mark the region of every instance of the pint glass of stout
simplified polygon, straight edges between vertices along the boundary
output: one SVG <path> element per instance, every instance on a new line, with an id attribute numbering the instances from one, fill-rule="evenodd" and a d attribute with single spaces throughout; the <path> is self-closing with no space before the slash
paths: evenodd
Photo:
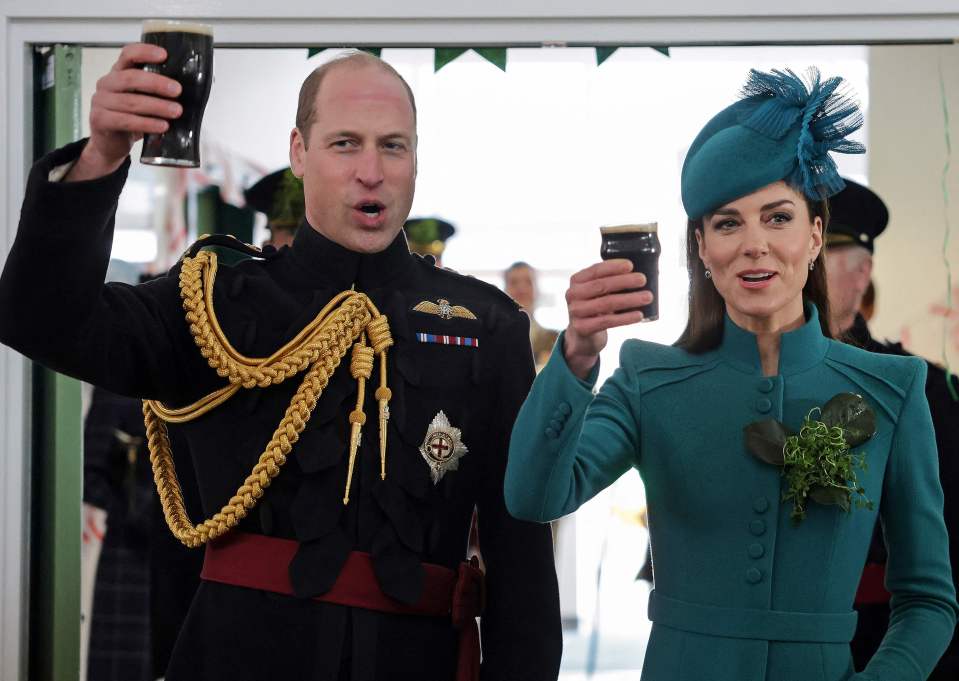
<path id="1" fill-rule="evenodd" d="M 654 295 L 651 303 L 638 309 L 643 313 L 643 322 L 658 320 L 658 261 L 661 250 L 657 232 L 657 223 L 611 226 L 600 227 L 602 237 L 601 256 L 603 260 L 623 258 L 633 262 L 633 272 L 642 272 L 646 277 L 647 283 L 643 289 L 632 289 L 622 292 L 626 293 L 641 290 L 649 290 Z"/>
<path id="2" fill-rule="evenodd" d="M 142 42 L 159 46 L 167 51 L 167 60 L 161 64 L 145 64 L 144 69 L 178 80 L 183 90 L 177 100 L 184 110 L 180 117 L 169 121 L 169 128 L 162 134 L 145 134 L 140 161 L 146 164 L 179 167 L 198 167 L 200 163 L 200 128 L 205 107 L 210 93 L 213 73 L 213 35 L 211 26 L 196 23 L 162 20 L 150 20 L 143 23 Z"/>

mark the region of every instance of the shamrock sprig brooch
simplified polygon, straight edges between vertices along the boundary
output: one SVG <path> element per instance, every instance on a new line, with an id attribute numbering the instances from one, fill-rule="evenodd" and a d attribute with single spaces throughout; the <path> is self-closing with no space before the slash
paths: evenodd
<path id="1" fill-rule="evenodd" d="M 752 422 L 744 428 L 745 446 L 752 455 L 765 462 L 780 467 L 787 484 L 781 500 L 794 502 L 791 517 L 797 524 L 805 518 L 807 500 L 826 505 L 837 505 L 848 513 L 854 502 L 857 508 L 873 508 L 873 504 L 865 495 L 865 490 L 857 481 L 856 470 L 866 471 L 865 451 L 855 455 L 850 450 L 869 440 L 875 432 L 875 414 L 860 395 L 840 392 L 823 406 L 814 408 L 808 414 L 797 434 L 775 418 Z"/>

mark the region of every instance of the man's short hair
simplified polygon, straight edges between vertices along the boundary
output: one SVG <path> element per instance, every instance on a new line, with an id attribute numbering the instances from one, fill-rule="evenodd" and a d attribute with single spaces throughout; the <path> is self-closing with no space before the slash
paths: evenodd
<path id="1" fill-rule="evenodd" d="M 357 50 L 353 50 L 336 57 L 316 68 L 311 73 L 304 81 L 299 92 L 298 105 L 296 115 L 296 126 L 304 140 L 304 146 L 308 145 L 308 139 L 310 128 L 316 117 L 316 102 L 318 93 L 323 80 L 327 74 L 336 68 L 350 66 L 354 68 L 372 66 L 380 69 L 396 77 L 402 84 L 408 95 L 412 109 L 415 129 L 417 117 L 415 98 L 411 88 L 404 78 L 387 62 L 367 52 Z"/>
<path id="2" fill-rule="evenodd" d="M 523 268 L 533 270 L 532 266 L 528 263 L 524 261 L 517 261 L 510 265 L 504 272 L 504 276 L 506 276 L 515 270 Z"/>

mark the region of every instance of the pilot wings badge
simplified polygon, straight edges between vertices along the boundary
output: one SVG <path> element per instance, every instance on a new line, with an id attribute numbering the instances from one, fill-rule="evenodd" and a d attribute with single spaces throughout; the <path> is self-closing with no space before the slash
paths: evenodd
<path id="1" fill-rule="evenodd" d="M 440 411 L 434 418 L 429 427 L 423 443 L 420 448 L 420 452 L 430 467 L 431 475 L 434 485 L 438 483 L 448 470 L 458 470 L 458 462 L 468 451 L 467 446 L 462 442 L 460 429 L 453 427 L 444 412 Z"/>
<path id="2" fill-rule="evenodd" d="M 464 306 L 457 305 L 453 305 L 446 299 L 439 298 L 436 303 L 429 301 L 423 301 L 411 308 L 415 311 L 436 315 L 442 319 L 447 320 L 454 318 L 454 317 L 473 320 L 477 319 L 476 315 Z"/>

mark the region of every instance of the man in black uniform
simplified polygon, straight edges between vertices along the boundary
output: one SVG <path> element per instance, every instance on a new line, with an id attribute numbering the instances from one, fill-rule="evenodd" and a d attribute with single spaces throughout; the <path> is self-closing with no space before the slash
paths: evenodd
<path id="1" fill-rule="evenodd" d="M 167 671 L 167 681 L 374 680 L 556 679 L 562 636 L 549 528 L 513 520 L 504 507 L 502 487 L 511 425 L 533 377 L 527 318 L 493 286 L 440 269 L 410 253 L 401 231 L 412 202 L 416 164 L 415 104 L 407 85 L 391 67 L 368 55 L 354 55 L 316 70 L 303 84 L 290 153 L 293 172 L 305 182 L 306 218 L 291 248 L 248 252 L 255 257 L 217 271 L 204 243 L 226 243 L 215 236 L 194 245 L 169 275 L 137 287 L 103 284 L 118 197 L 125 180 L 132 143 L 145 131 L 160 132 L 179 111 L 176 82 L 137 68 L 166 58 L 161 48 L 141 44 L 126 46 L 112 72 L 99 81 L 91 113 L 91 138 L 57 150 L 37 163 L 30 176 L 18 234 L 0 279 L 0 341 L 53 368 L 120 393 L 147 398 L 148 434 L 167 519 L 185 544 L 207 544 L 203 577 Z M 169 420 L 177 426 L 193 457 L 206 521 L 194 526 L 183 517 L 162 426 Z M 487 575 L 482 589 L 464 558 L 473 508 L 478 509 Z M 474 620 L 482 601 L 482 672 L 478 668 Z"/>
<path id="2" fill-rule="evenodd" d="M 826 237 L 828 289 L 833 333 L 872 352 L 907 355 L 901 344 L 883 343 L 873 338 L 859 309 L 862 299 L 870 284 L 874 240 L 887 228 L 888 211 L 880 197 L 866 187 L 845 178 L 846 188 L 830 199 L 830 219 Z M 959 425 L 959 404 L 950 394 L 947 380 L 959 391 L 959 381 L 935 364 L 929 363 L 926 392 L 935 429 L 939 455 L 940 475 L 945 498 L 944 515 L 950 539 L 950 552 L 954 581 L 959 587 Z M 889 625 L 890 595 L 884 584 L 887 552 L 878 523 L 856 597 L 855 608 L 859 615 L 856 633 L 851 645 L 856 668 L 862 670 L 876 651 Z M 934 681 L 955 681 L 959 676 L 959 638 L 955 637 L 930 678 Z"/>

